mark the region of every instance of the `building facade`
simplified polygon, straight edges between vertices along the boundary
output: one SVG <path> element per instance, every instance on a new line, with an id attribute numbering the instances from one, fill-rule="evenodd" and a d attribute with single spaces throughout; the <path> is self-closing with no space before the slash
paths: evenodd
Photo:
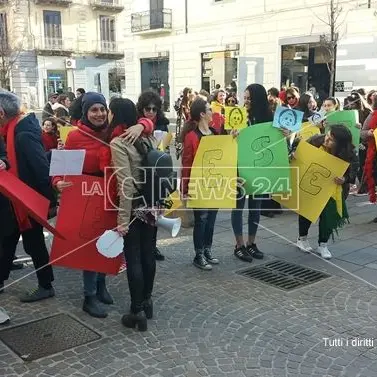
<path id="1" fill-rule="evenodd" d="M 70 88 L 74 92 L 78 87 L 103 93 L 107 99 L 116 94 L 124 94 L 125 77 L 124 64 L 124 11 L 123 0 L 1 0 L 0 12 L 2 24 L 6 24 L 7 37 L 10 48 L 9 58 L 14 62 L 10 68 L 9 81 L 9 87 L 17 94 L 21 96 L 24 104 L 30 108 L 41 108 L 51 92 L 66 92 Z"/>
<path id="2" fill-rule="evenodd" d="M 328 92 L 330 79 L 328 66 L 331 60 L 323 37 L 330 37 L 330 27 L 327 23 L 330 1 L 314 0 L 298 0 L 293 3 L 280 0 L 125 0 L 126 29 L 125 48 L 126 95 L 136 100 L 141 91 L 151 88 L 159 92 L 165 103 L 165 110 L 173 115 L 173 103 L 185 86 L 191 87 L 195 90 L 205 89 L 210 92 L 218 83 L 223 87 L 237 86 L 240 98 L 246 85 L 257 81 L 267 87 L 294 84 L 304 91 L 314 86 L 318 92 Z M 340 0 L 339 16 L 337 24 L 339 40 L 336 57 L 336 96 L 343 97 L 351 87 L 377 88 L 377 52 L 376 48 L 377 24 L 377 1 L 344 1 Z"/>

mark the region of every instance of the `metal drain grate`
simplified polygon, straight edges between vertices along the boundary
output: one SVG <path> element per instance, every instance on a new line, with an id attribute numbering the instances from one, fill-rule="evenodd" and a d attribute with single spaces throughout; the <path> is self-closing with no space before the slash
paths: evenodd
<path id="1" fill-rule="evenodd" d="M 93 341 L 101 338 L 101 336 L 80 322 L 66 314 L 59 314 L 54 316 L 31 322 L 0 331 L 0 340 L 2 341 L 19 356 L 26 361 L 31 361 L 55 354 Z"/>
<path id="2" fill-rule="evenodd" d="M 286 290 L 291 290 L 314 283 L 331 276 L 322 272 L 284 261 L 273 261 L 265 264 L 237 272 L 239 274 L 243 276 L 258 280 L 278 288 Z"/>

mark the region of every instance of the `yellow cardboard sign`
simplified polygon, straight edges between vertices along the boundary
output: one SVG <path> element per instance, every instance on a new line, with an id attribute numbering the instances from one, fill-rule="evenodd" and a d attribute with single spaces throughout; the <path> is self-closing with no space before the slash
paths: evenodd
<path id="1" fill-rule="evenodd" d="M 237 160 L 238 154 L 237 141 L 230 135 L 215 135 L 202 137 L 191 170 L 190 180 L 188 190 L 189 198 L 187 204 L 187 208 L 225 208 L 230 209 L 236 207 L 237 182 Z"/>
<path id="2" fill-rule="evenodd" d="M 301 141 L 295 153 L 295 158 L 291 163 L 291 186 L 292 190 L 289 196 L 279 195 L 274 195 L 273 199 L 284 206 L 292 210 L 313 222 L 317 221 L 320 215 L 330 198 L 335 193 L 336 185 L 333 178 L 339 177 L 343 177 L 349 165 L 350 164 L 320 149 L 315 147 L 304 141 Z"/>
<path id="3" fill-rule="evenodd" d="M 320 129 L 316 126 L 313 125 L 309 122 L 305 122 L 303 123 L 302 123 L 300 131 L 298 132 L 298 136 L 300 136 L 303 140 L 307 140 L 311 137 L 313 136 L 321 133 Z"/>
<path id="4" fill-rule="evenodd" d="M 164 212 L 164 216 L 167 216 L 176 210 L 184 206 L 181 200 L 180 199 L 180 194 L 178 190 L 177 190 L 171 194 L 166 200 L 166 201 L 171 202 L 171 208 L 165 210 Z"/>
<path id="5" fill-rule="evenodd" d="M 217 113 L 222 114 L 222 112 L 223 106 L 219 103 L 215 101 L 214 100 L 211 104 L 211 109 L 213 113 Z"/>
<path id="6" fill-rule="evenodd" d="M 74 126 L 61 126 L 60 124 L 59 128 L 60 138 L 61 139 L 63 143 L 65 143 L 69 133 L 74 130 L 78 128 Z"/>
<path id="7" fill-rule="evenodd" d="M 173 137 L 173 134 L 170 132 L 168 132 L 161 141 L 159 145 L 158 144 L 158 149 L 161 151 L 165 151 L 165 150 L 170 144 Z"/>
<path id="8" fill-rule="evenodd" d="M 226 106 L 225 109 L 225 129 L 238 129 L 236 130 L 242 129 L 247 127 L 248 118 L 247 113 L 247 111 L 245 107 L 230 107 Z"/>

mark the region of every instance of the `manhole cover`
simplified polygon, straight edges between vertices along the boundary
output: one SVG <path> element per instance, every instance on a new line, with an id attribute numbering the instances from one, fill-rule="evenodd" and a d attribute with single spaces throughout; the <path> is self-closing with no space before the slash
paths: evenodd
<path id="1" fill-rule="evenodd" d="M 101 336 L 80 322 L 66 314 L 59 314 L 54 316 L 31 322 L 0 331 L 0 339 L 11 349 L 25 361 L 32 361 L 41 358 L 85 344 L 101 338 Z"/>
<path id="2" fill-rule="evenodd" d="M 273 261 L 265 264 L 237 272 L 239 274 L 254 279 L 258 280 L 278 288 L 286 290 L 291 290 L 310 284 L 317 282 L 331 276 L 322 272 L 284 261 Z"/>

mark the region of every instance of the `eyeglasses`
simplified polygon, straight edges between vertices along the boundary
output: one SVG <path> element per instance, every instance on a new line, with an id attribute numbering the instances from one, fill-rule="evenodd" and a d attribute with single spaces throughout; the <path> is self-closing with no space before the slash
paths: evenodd
<path id="1" fill-rule="evenodd" d="M 228 100 L 227 103 L 230 104 L 234 104 L 237 103 L 233 100 Z"/>
<path id="2" fill-rule="evenodd" d="M 148 112 L 157 112 L 157 108 L 152 106 L 147 106 L 149 107 L 145 107 L 145 110 Z"/>

